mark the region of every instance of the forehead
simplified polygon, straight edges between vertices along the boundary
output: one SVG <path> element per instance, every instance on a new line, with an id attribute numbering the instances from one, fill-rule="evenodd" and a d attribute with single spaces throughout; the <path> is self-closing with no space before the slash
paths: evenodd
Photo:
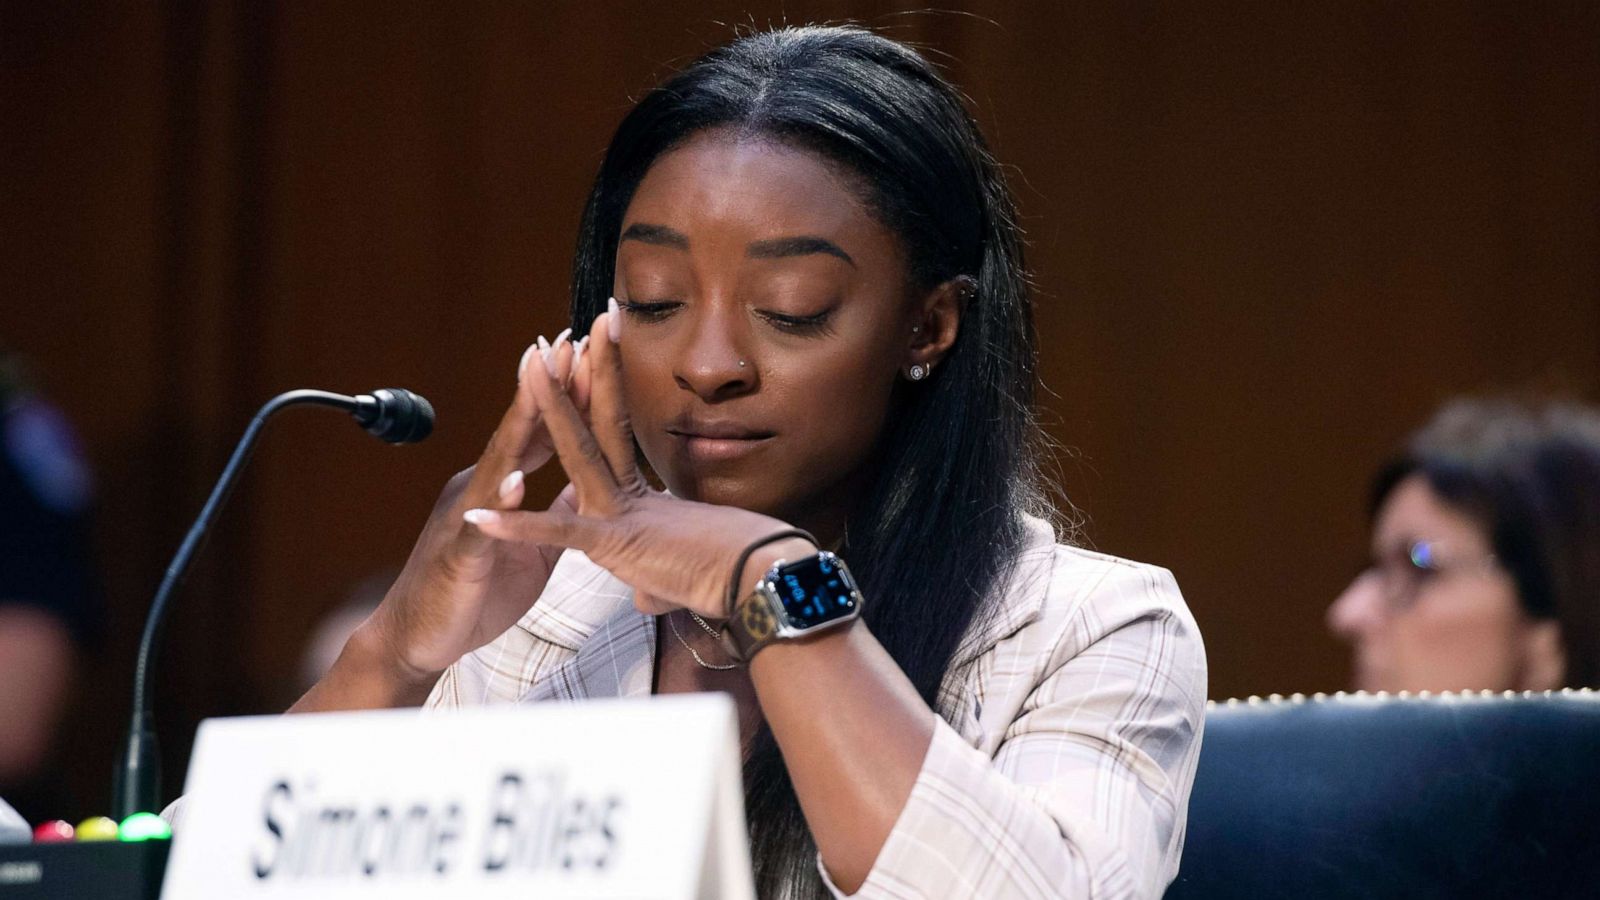
<path id="1" fill-rule="evenodd" d="M 717 231 L 745 241 L 807 233 L 861 244 L 864 250 L 895 244 L 894 238 L 872 215 L 857 175 L 817 153 L 764 137 L 740 137 L 716 129 L 696 136 L 657 159 L 636 189 L 624 218 L 623 227 L 636 223 L 659 224 L 708 239 Z"/>
<path id="2" fill-rule="evenodd" d="M 1415 541 L 1426 540 L 1444 543 L 1458 553 L 1489 553 L 1489 540 L 1484 530 L 1472 516 L 1450 504 L 1437 494 L 1422 474 L 1412 474 L 1400 481 L 1390 493 L 1380 509 L 1374 532 L 1374 545 L 1380 549 Z"/>

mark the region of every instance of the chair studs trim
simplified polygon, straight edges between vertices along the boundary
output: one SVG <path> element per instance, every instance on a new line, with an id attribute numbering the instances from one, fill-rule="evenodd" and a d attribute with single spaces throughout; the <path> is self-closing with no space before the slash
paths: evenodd
<path id="1" fill-rule="evenodd" d="M 1298 692 L 1286 696 L 1280 693 L 1227 698 L 1222 700 L 1213 699 L 1207 700 L 1207 709 L 1214 709 L 1218 707 L 1300 705 L 1308 702 L 1315 703 L 1370 701 L 1400 702 L 1421 700 L 1443 702 L 1463 702 L 1478 699 L 1528 699 L 1576 696 L 1593 697 L 1597 692 L 1593 687 L 1567 688 L 1538 691 L 1529 690 L 1519 691 L 1468 690 L 1456 691 L 1400 691 L 1392 694 L 1386 691 L 1338 691 L 1330 694 L 1320 691 L 1310 695 Z"/>

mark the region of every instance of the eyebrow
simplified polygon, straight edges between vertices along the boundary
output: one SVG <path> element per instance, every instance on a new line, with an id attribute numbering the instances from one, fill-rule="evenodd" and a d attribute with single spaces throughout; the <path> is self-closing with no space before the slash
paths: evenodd
<path id="1" fill-rule="evenodd" d="M 751 258 L 769 259 L 821 254 L 834 256 L 854 266 L 855 262 L 852 257 L 836 244 L 823 238 L 812 236 L 797 236 L 752 242 L 747 249 L 747 256 Z"/>
<path id="2" fill-rule="evenodd" d="M 627 228 L 621 236 L 620 241 L 636 240 L 648 244 L 668 247 L 681 250 L 687 250 L 689 245 L 688 238 L 683 234 L 665 226 L 639 223 L 635 223 Z"/>
<path id="3" fill-rule="evenodd" d="M 806 235 L 755 241 L 747 246 L 746 256 L 756 259 L 775 259 L 820 254 L 832 255 L 855 267 L 855 262 L 851 256 L 836 244 L 824 238 Z M 636 223 L 629 226 L 621 236 L 620 241 L 636 240 L 642 243 L 687 251 L 689 247 L 689 240 L 684 234 L 666 226 L 642 223 Z"/>

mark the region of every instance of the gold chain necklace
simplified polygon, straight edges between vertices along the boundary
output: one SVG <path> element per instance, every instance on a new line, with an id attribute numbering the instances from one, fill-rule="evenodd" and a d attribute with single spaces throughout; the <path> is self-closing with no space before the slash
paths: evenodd
<path id="1" fill-rule="evenodd" d="M 679 643 L 688 651 L 695 662 L 704 669 L 716 671 L 727 671 L 740 668 L 741 663 L 721 664 L 708 663 L 701 656 L 685 639 L 672 616 L 669 612 L 665 617 L 672 632 Z M 689 614 L 700 627 L 713 637 L 721 639 L 716 630 L 694 612 L 686 610 Z"/>

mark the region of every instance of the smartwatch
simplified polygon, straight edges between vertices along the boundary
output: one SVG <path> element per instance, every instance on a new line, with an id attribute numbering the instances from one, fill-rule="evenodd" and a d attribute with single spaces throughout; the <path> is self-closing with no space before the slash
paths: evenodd
<path id="1" fill-rule="evenodd" d="M 723 633 L 723 645 L 736 660 L 747 661 L 762 648 L 775 641 L 796 639 L 843 625 L 859 617 L 863 601 L 855 580 L 842 560 L 828 550 L 793 562 L 780 560 L 761 578 L 752 591 L 736 604 Z"/>

